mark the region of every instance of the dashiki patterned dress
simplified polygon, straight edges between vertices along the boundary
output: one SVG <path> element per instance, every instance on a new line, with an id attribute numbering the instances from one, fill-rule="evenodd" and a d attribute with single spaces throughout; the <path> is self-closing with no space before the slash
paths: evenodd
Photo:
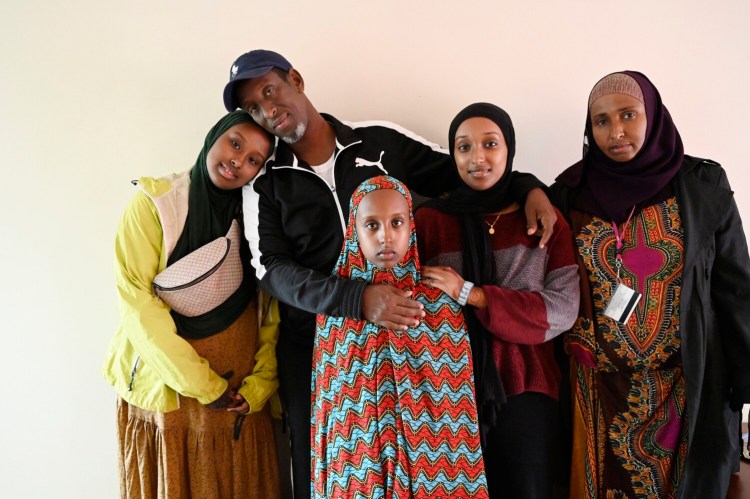
<path id="1" fill-rule="evenodd" d="M 574 227 L 579 260 L 587 275 L 593 307 L 593 322 L 587 317 L 581 317 L 566 341 L 568 350 L 577 362 L 573 362 L 574 449 L 571 497 L 590 498 L 672 498 L 676 495 L 687 452 L 686 392 L 681 359 L 679 314 L 681 282 L 683 267 L 683 236 L 678 206 L 673 197 L 635 213 L 625 227 L 620 224 L 623 240 L 621 279 L 623 283 L 641 293 L 642 297 L 634 312 L 624 325 L 602 314 L 616 285 L 616 237 L 611 222 L 594 217 L 584 227 Z"/>
<path id="2" fill-rule="evenodd" d="M 402 261 L 391 269 L 381 269 L 366 260 L 360 250 L 354 221 L 359 203 L 366 194 L 377 189 L 396 189 L 406 197 L 411 213 L 411 198 L 403 185 L 394 179 L 382 176 L 365 181 L 353 194 L 344 246 L 334 273 L 345 278 L 373 283 L 387 283 L 402 289 L 413 289 L 413 298 L 424 305 L 426 316 L 417 327 L 402 331 L 390 330 L 365 321 L 318 315 L 314 352 L 312 424 L 312 497 L 317 498 L 488 498 L 479 438 L 469 341 L 460 306 L 442 291 L 421 284 L 418 279 L 419 264 L 412 216 L 409 248 Z"/>

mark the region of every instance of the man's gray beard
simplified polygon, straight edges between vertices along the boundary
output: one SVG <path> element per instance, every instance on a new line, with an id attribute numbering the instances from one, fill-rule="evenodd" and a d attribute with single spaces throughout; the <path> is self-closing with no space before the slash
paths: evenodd
<path id="1" fill-rule="evenodd" d="M 301 139 L 304 135 L 306 130 L 306 126 L 302 123 L 298 123 L 298 124 L 293 133 L 289 136 L 281 137 L 281 140 L 287 143 L 287 144 L 291 144 L 295 143 Z"/>

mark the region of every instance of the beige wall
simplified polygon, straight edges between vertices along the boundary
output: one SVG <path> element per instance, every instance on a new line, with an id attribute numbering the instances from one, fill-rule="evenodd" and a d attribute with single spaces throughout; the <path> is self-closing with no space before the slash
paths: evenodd
<path id="1" fill-rule="evenodd" d="M 462 106 L 477 100 L 493 101 L 507 109 L 515 121 L 518 139 L 516 168 L 533 172 L 546 181 L 580 157 L 586 95 L 599 77 L 614 70 L 640 69 L 658 86 L 690 153 L 714 158 L 727 168 L 745 219 L 750 219 L 750 188 L 747 164 L 750 70 L 749 1 L 637 0 L 617 3 L 594 1 L 315 1 L 93 1 L 47 2 L 28 0 L 4 3 L 0 20 L 0 141 L 3 175 L 0 191 L 2 285 L 0 295 L 3 352 L 0 445 L 0 497 L 108 498 L 117 496 L 114 424 L 114 393 L 98 375 L 102 356 L 118 320 L 112 276 L 112 240 L 118 219 L 134 191 L 129 179 L 187 169 L 196 157 L 206 131 L 223 112 L 220 95 L 233 58 L 248 49 L 265 47 L 284 53 L 305 77 L 307 92 L 319 109 L 349 120 L 388 119 L 444 144 L 449 121 Z"/>

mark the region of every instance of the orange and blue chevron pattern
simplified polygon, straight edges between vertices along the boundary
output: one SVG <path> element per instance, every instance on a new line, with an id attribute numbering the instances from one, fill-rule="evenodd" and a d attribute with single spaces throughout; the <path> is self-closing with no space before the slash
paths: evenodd
<path id="1" fill-rule="evenodd" d="M 419 283 L 419 264 L 412 216 L 410 247 L 400 264 L 390 269 L 381 269 L 366 260 L 360 251 L 354 222 L 358 204 L 364 196 L 376 189 L 396 189 L 405 196 L 411 210 L 411 198 L 404 186 L 393 178 L 381 176 L 365 181 L 353 194 L 345 243 L 334 273 L 345 278 L 373 283 L 385 283 L 413 291 L 413 298 L 424 305 L 426 316 L 417 327 L 404 331 L 390 330 L 365 321 L 320 315 L 317 320 L 312 388 L 312 497 L 317 498 L 488 498 L 479 438 L 469 342 L 461 310 L 457 303 L 441 291 Z"/>

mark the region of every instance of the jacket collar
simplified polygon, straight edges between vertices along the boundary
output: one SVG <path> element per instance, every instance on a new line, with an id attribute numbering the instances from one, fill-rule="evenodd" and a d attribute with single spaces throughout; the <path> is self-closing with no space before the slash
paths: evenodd
<path id="1" fill-rule="evenodd" d="M 337 145 L 343 148 L 350 146 L 357 142 L 361 142 L 361 138 L 354 129 L 338 120 L 329 114 L 321 113 L 321 114 L 333 127 L 336 135 Z"/>
<path id="2" fill-rule="evenodd" d="M 180 173 L 175 173 L 156 179 L 148 177 L 142 177 L 138 182 L 138 186 L 152 201 L 157 210 L 162 229 L 164 247 L 167 249 L 166 255 L 171 255 L 184 229 L 188 211 L 188 201 L 191 169 Z M 166 266 L 166 256 L 162 261 L 159 272 Z"/>
<path id="3" fill-rule="evenodd" d="M 300 167 L 309 168 L 308 164 L 298 159 L 288 144 L 276 137 L 276 145 L 274 154 L 272 158 L 268 160 L 267 165 L 272 168 L 277 167 Z M 324 119 L 333 127 L 336 138 L 336 147 L 337 151 L 358 143 L 363 139 L 350 127 L 329 114 L 321 113 Z"/>

